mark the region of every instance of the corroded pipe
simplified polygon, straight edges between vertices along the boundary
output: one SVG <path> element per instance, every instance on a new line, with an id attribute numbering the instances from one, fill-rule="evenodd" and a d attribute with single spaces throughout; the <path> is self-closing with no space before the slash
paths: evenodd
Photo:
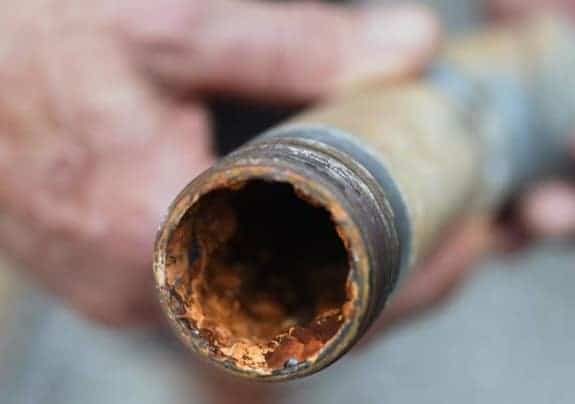
<path id="1" fill-rule="evenodd" d="M 567 25 L 551 18 L 541 18 L 523 26 L 493 30 L 452 44 L 429 73 L 420 79 L 387 85 L 374 85 L 296 118 L 241 147 L 189 184 L 173 203 L 157 238 L 154 269 L 162 303 L 179 336 L 191 349 L 235 374 L 261 380 L 284 380 L 316 373 L 343 355 L 367 331 L 408 269 L 429 252 L 444 230 L 456 217 L 495 210 L 510 194 L 541 176 L 557 173 L 566 160 L 566 134 L 575 124 L 575 37 Z"/>

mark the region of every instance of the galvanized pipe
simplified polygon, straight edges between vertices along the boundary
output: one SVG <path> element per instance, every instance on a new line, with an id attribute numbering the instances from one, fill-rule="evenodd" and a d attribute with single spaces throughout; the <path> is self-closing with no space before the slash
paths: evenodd
<path id="1" fill-rule="evenodd" d="M 375 83 L 303 115 L 259 137 L 232 153 L 187 186 L 172 205 L 157 238 L 154 271 L 163 306 L 178 335 L 191 349 L 233 373 L 253 379 L 275 381 L 305 376 L 327 367 L 353 346 L 380 314 L 399 281 L 441 238 L 444 228 L 461 216 L 492 212 L 514 192 L 542 176 L 558 173 L 566 161 L 566 138 L 575 121 L 575 36 L 567 24 L 549 16 L 518 27 L 497 28 L 451 45 L 429 73 L 420 79 L 385 85 Z"/>

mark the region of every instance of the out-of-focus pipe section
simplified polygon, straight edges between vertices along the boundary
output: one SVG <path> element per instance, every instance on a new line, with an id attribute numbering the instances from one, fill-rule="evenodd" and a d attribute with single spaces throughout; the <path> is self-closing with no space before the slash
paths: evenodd
<path id="1" fill-rule="evenodd" d="M 541 177 L 559 172 L 566 160 L 566 136 L 575 125 L 575 36 L 568 24 L 547 16 L 520 26 L 497 28 L 453 44 L 423 78 L 390 84 L 366 82 L 362 89 L 309 112 L 261 136 L 229 155 L 186 187 L 172 205 L 157 238 L 154 270 L 163 306 L 179 337 L 194 351 L 235 374 L 259 380 L 283 380 L 305 376 L 327 367 L 354 345 L 380 313 L 401 277 L 437 243 L 446 227 L 458 217 L 493 211 L 516 190 Z"/>

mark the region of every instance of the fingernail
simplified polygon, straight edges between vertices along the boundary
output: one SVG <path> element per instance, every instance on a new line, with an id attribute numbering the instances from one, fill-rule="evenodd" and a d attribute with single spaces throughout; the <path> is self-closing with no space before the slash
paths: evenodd
<path id="1" fill-rule="evenodd" d="M 431 48 L 436 41 L 439 31 L 438 24 L 436 18 L 426 9 L 420 6 L 412 5 L 408 5 L 386 10 L 367 12 L 365 18 L 364 36 L 368 43 L 372 44 L 374 50 L 378 48 L 384 51 L 391 49 L 395 50 L 399 52 L 404 51 L 410 53 L 425 51 Z"/>
<path id="2" fill-rule="evenodd" d="M 148 0 L 146 1 L 129 1 L 118 6 L 120 18 L 119 24 L 127 34 L 130 34 L 137 39 L 172 39 L 181 37 L 185 29 L 189 30 L 191 24 L 195 21 L 190 21 L 199 7 L 194 6 L 194 4 L 188 5 L 182 0 L 167 0 L 160 3 Z"/>
<path id="3" fill-rule="evenodd" d="M 375 79 L 389 80 L 411 74 L 424 66 L 434 54 L 437 47 L 440 31 L 437 19 L 425 7 L 414 5 L 409 5 L 393 8 L 363 10 L 360 19 L 360 31 L 355 46 L 355 57 L 343 81 L 344 86 L 351 87 L 366 81 L 371 82 Z"/>

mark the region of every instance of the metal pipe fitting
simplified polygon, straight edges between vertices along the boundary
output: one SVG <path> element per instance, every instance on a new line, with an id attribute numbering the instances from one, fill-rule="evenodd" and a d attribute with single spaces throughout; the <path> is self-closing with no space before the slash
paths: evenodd
<path id="1" fill-rule="evenodd" d="M 567 25 L 545 18 L 518 28 L 494 30 L 454 44 L 430 73 L 420 79 L 389 85 L 375 85 L 317 109 L 259 137 L 232 153 L 187 186 L 172 205 L 157 238 L 154 265 L 155 277 L 166 313 L 184 343 L 197 353 L 233 373 L 258 380 L 275 381 L 305 376 L 323 369 L 347 352 L 373 323 L 405 273 L 436 244 L 446 226 L 458 217 L 495 210 L 514 191 L 543 175 L 557 172 L 565 160 L 565 140 L 575 112 L 575 39 Z"/>

